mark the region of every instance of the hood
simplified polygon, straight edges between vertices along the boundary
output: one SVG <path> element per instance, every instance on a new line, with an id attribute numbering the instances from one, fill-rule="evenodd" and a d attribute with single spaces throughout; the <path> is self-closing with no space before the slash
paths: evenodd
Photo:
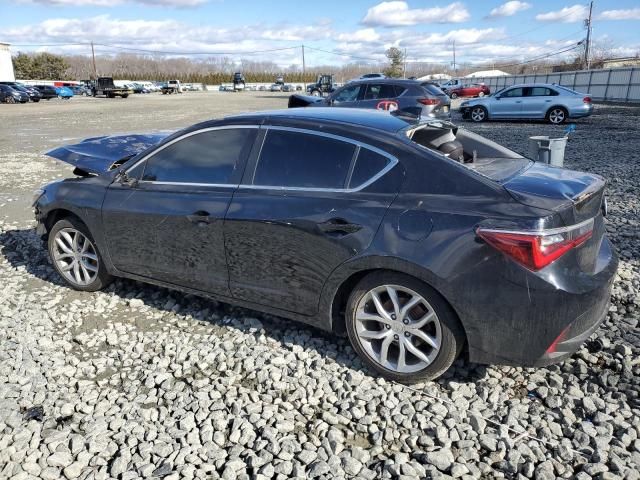
<path id="1" fill-rule="evenodd" d="M 93 137 L 84 140 L 79 143 L 56 148 L 46 153 L 50 157 L 70 164 L 86 172 L 98 174 L 110 171 L 116 162 L 122 163 L 122 161 L 132 157 L 159 143 L 171 133 L 169 132 L 160 132 L 162 133 L 130 135 Z"/>
<path id="2" fill-rule="evenodd" d="M 474 98 L 470 99 L 467 99 L 462 102 L 460 106 L 474 105 L 485 104 L 489 102 L 492 97 L 490 96 L 485 96 L 483 97 Z"/>

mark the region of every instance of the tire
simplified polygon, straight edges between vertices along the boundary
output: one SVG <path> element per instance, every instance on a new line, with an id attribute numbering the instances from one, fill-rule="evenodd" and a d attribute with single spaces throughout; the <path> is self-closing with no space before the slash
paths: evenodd
<path id="1" fill-rule="evenodd" d="M 454 92 L 450 94 L 450 98 L 453 99 L 454 99 L 458 98 L 458 94 Z"/>
<path id="2" fill-rule="evenodd" d="M 485 93 L 481 91 L 482 92 L 479 92 L 478 96 L 480 97 L 484 97 L 485 95 Z"/>
<path id="3" fill-rule="evenodd" d="M 317 97 L 321 96 L 321 92 L 318 90 L 313 90 L 311 93 L 312 96 L 316 96 Z"/>
<path id="4" fill-rule="evenodd" d="M 128 98 L 129 95 L 128 94 L 124 94 L 120 97 L 124 98 Z"/>
<path id="5" fill-rule="evenodd" d="M 92 236 L 87 227 L 78 219 L 74 217 L 67 217 L 55 223 L 49 234 L 48 243 L 48 249 L 52 264 L 57 272 L 68 285 L 76 290 L 93 292 L 104 288 L 113 281 L 113 277 L 107 272 L 104 262 Z"/>
<path id="6" fill-rule="evenodd" d="M 15 104 L 16 102 L 14 97 L 12 96 L 8 96 L 6 99 L 6 103 L 11 104 Z"/>
<path id="7" fill-rule="evenodd" d="M 478 123 L 486 121 L 488 116 L 486 108 L 485 108 L 481 106 L 474 106 L 476 107 L 472 107 L 470 113 L 469 112 L 469 117 L 473 122 Z"/>
<path id="8" fill-rule="evenodd" d="M 553 107 L 546 113 L 546 119 L 549 123 L 557 125 L 563 124 L 567 120 L 568 114 L 566 109 L 562 107 Z"/>
<path id="9" fill-rule="evenodd" d="M 35 103 L 37 103 L 41 100 L 39 99 L 38 99 L 31 100 Z"/>
<path id="10" fill-rule="evenodd" d="M 405 383 L 433 380 L 448 370 L 461 351 L 465 341 L 465 335 L 456 315 L 444 299 L 433 289 L 419 280 L 404 274 L 393 272 L 375 272 L 364 277 L 356 286 L 348 299 L 346 310 L 346 330 L 352 345 L 365 364 L 389 380 Z M 373 293 L 377 294 L 379 306 L 388 315 L 384 318 L 374 301 Z M 395 308 L 389 289 L 394 290 L 399 308 Z M 406 312 L 401 308 L 416 299 L 417 303 Z M 400 351 L 404 349 L 404 367 L 400 360 Z M 398 313 L 405 317 L 401 323 Z M 420 358 L 413 352 L 422 353 Z M 386 353 L 383 357 L 386 342 Z"/>

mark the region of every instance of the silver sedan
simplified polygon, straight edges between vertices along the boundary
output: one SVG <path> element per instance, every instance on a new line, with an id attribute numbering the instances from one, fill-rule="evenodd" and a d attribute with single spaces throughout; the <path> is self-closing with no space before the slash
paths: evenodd
<path id="1" fill-rule="evenodd" d="M 579 118 L 589 116 L 593 111 L 593 104 L 590 96 L 555 84 L 523 84 L 506 87 L 490 96 L 466 101 L 460 105 L 460 110 L 464 118 L 477 122 L 496 119 L 544 119 L 553 124 L 561 124 L 570 118 Z"/>

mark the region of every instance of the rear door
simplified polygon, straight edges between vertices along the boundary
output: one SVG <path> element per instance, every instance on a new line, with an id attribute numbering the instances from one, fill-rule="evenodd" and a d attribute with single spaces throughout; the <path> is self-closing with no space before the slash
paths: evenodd
<path id="1" fill-rule="evenodd" d="M 400 187 L 401 175 L 394 175 L 394 169 L 401 168 L 394 157 L 380 150 L 329 134 L 284 127 L 269 127 L 254 167 L 249 162 L 242 184 L 234 195 L 225 220 L 225 237 L 232 295 L 239 299 L 308 315 L 316 313 L 323 285 L 333 270 L 345 261 L 367 249 L 373 239 L 385 212 Z"/>
<path id="2" fill-rule="evenodd" d="M 506 90 L 492 101 L 490 105 L 491 111 L 490 113 L 493 118 L 517 118 L 521 117 L 524 97 L 524 92 L 522 87 L 517 87 Z"/>
<path id="3" fill-rule="evenodd" d="M 404 91 L 403 87 L 392 85 L 394 84 L 382 83 L 369 83 L 362 86 L 364 90 L 362 97 L 357 106 L 360 108 L 366 108 L 393 111 L 398 109 L 398 101 L 397 97 Z"/>
<path id="4" fill-rule="evenodd" d="M 228 295 L 228 273 L 225 255 L 223 229 L 224 217 L 234 192 L 241 178 L 247 156 L 257 135 L 258 127 L 244 127 L 235 126 L 205 129 L 190 133 L 164 145 L 126 172 L 138 182 L 115 182 L 108 188 L 103 205 L 102 216 L 109 254 L 114 265 L 122 271 L 212 293 Z"/>
<path id="5" fill-rule="evenodd" d="M 559 94 L 550 88 L 542 86 L 537 86 L 533 87 L 526 87 L 524 90 L 524 97 L 522 105 L 522 116 L 529 118 L 545 118 L 547 110 L 552 106 L 553 98 Z"/>

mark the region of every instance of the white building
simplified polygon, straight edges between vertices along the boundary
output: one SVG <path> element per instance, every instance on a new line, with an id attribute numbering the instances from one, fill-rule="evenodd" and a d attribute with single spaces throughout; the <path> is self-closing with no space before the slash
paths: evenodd
<path id="1" fill-rule="evenodd" d="M 508 76 L 509 74 L 503 71 L 499 70 L 485 70 L 487 71 L 482 71 L 474 72 L 470 74 L 465 76 L 465 78 L 484 77 Z"/>
<path id="2" fill-rule="evenodd" d="M 416 80 L 422 81 L 437 80 L 449 80 L 453 77 L 445 73 L 437 73 L 435 74 L 431 74 L 420 77 Z"/>
<path id="3" fill-rule="evenodd" d="M 15 77 L 13 67 L 10 49 L 10 45 L 5 43 L 0 43 L 0 81 L 15 81 Z"/>

